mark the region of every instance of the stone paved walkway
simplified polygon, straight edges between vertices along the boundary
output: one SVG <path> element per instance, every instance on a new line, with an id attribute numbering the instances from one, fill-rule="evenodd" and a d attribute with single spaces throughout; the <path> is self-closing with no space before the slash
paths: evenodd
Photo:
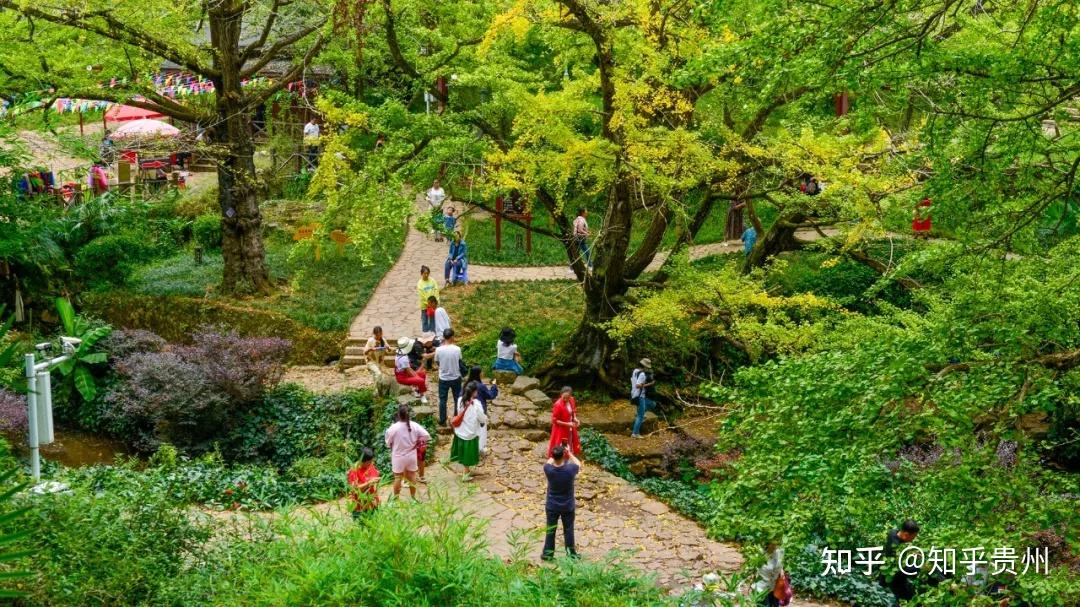
<path id="1" fill-rule="evenodd" d="M 447 242 L 435 242 L 431 236 L 423 234 L 410 224 L 403 250 L 397 261 L 381 280 L 362 312 L 353 321 L 350 328 L 349 342 L 362 344 L 370 335 L 373 326 L 381 326 L 387 339 L 392 341 L 403 335 L 413 336 L 420 332 L 419 307 L 415 287 L 418 280 L 420 267 L 425 264 L 431 268 L 433 278 L 443 285 L 443 264 L 447 254 Z M 469 264 L 469 282 L 540 280 L 563 280 L 575 278 L 567 265 L 515 267 Z M 740 240 L 691 246 L 691 259 L 697 259 L 712 255 L 739 251 L 742 247 Z M 648 270 L 657 270 L 667 258 L 668 252 L 657 253 Z M 808 240 L 816 239 L 819 235 L 812 230 L 799 230 L 799 237 Z M 416 202 L 418 211 L 422 211 L 423 197 L 418 195 Z"/>

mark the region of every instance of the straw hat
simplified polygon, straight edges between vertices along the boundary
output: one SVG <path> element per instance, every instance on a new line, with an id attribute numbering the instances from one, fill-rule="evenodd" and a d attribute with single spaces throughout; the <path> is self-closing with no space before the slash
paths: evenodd
<path id="1" fill-rule="evenodd" d="M 651 370 L 651 360 L 647 358 L 644 358 L 639 361 L 639 363 L 643 368 L 647 370 Z"/>
<path id="2" fill-rule="evenodd" d="M 415 340 L 408 337 L 404 336 L 399 338 L 397 342 L 397 346 L 399 350 L 407 352 L 412 350 Z"/>

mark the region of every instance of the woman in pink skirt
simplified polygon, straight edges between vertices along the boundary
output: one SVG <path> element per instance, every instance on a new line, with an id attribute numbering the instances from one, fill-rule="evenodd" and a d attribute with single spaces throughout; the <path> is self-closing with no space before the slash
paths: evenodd
<path id="1" fill-rule="evenodd" d="M 410 420 L 409 409 L 407 405 L 401 405 L 398 409 L 396 417 L 397 421 L 386 430 L 385 441 L 391 452 L 391 465 L 394 476 L 393 489 L 395 497 L 399 496 L 403 478 L 407 478 L 409 482 L 410 495 L 415 498 L 418 480 L 416 475 L 418 470 L 417 449 L 418 444 L 422 442 L 429 442 L 431 438 L 429 433 L 420 425 Z"/>

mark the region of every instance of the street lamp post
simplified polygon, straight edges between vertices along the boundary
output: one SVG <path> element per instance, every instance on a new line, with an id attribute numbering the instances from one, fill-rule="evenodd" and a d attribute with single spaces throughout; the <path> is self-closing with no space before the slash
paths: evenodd
<path id="1" fill-rule="evenodd" d="M 62 356 L 47 359 L 41 362 L 36 362 L 35 354 L 31 353 L 25 355 L 25 375 L 27 382 L 28 425 L 31 468 L 31 474 L 35 483 L 40 481 L 40 445 L 51 444 L 54 440 L 51 381 L 50 369 L 71 359 L 80 340 L 66 337 L 62 339 L 64 352 Z M 46 353 L 52 345 L 46 343 L 37 345 L 36 350 Z"/>

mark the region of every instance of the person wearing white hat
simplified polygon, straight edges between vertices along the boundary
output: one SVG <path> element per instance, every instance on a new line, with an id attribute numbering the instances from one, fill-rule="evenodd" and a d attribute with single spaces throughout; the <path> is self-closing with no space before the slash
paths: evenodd
<path id="1" fill-rule="evenodd" d="M 640 430 L 644 420 L 645 413 L 654 409 L 656 403 L 648 397 L 649 388 L 656 383 L 651 374 L 652 369 L 650 359 L 644 358 L 639 361 L 639 367 L 634 369 L 631 376 L 631 402 L 637 406 L 637 412 L 631 434 L 631 438 L 642 438 Z"/>
<path id="2" fill-rule="evenodd" d="M 426 397 L 427 381 L 426 375 L 423 369 L 413 369 L 408 355 L 412 351 L 415 339 L 402 336 L 397 343 L 397 352 L 395 360 L 395 379 L 399 384 L 413 387 L 419 395 L 421 403 L 427 405 Z"/>

